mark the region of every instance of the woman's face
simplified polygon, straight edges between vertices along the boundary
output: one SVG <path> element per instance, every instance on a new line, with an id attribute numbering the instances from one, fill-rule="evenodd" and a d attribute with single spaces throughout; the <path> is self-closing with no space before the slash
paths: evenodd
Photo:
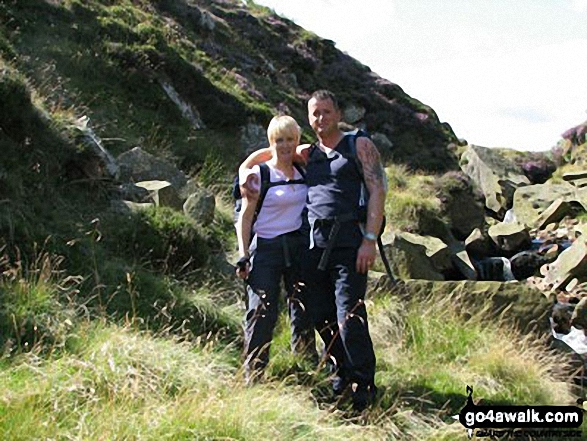
<path id="1" fill-rule="evenodd" d="M 280 131 L 275 134 L 273 141 L 271 145 L 271 148 L 277 156 L 280 161 L 292 161 L 294 153 L 299 141 L 297 134 L 293 131 Z"/>

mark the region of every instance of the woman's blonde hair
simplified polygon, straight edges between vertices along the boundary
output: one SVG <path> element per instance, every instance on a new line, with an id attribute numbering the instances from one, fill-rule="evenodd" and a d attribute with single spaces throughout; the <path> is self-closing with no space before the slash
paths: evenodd
<path id="1" fill-rule="evenodd" d="M 267 134 L 270 144 L 273 144 L 275 139 L 277 138 L 279 134 L 293 134 L 297 138 L 298 144 L 301 134 L 301 129 L 295 120 L 295 119 L 290 116 L 284 115 L 280 115 L 272 118 L 267 129 Z"/>

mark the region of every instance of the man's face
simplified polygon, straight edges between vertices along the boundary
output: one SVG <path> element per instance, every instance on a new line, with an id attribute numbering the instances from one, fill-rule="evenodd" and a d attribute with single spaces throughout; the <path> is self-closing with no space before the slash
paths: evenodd
<path id="1" fill-rule="evenodd" d="M 312 98 L 308 103 L 308 117 L 310 125 L 318 136 L 321 137 L 329 136 L 338 131 L 338 124 L 341 119 L 341 113 L 339 109 L 336 109 L 331 99 L 327 98 L 328 99 L 319 100 Z"/>

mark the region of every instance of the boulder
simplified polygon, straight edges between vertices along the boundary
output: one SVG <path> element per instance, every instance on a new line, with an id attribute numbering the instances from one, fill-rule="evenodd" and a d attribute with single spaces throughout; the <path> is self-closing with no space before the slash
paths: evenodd
<path id="1" fill-rule="evenodd" d="M 173 187 L 171 183 L 164 181 L 153 180 L 151 181 L 146 181 L 138 182 L 136 185 L 149 191 L 151 200 L 152 199 L 156 206 L 161 207 L 169 207 L 177 210 L 181 210 L 183 205 L 183 201 L 179 196 L 178 191 Z"/>
<path id="2" fill-rule="evenodd" d="M 384 134 L 380 133 L 372 133 L 372 139 L 382 157 L 388 157 L 392 154 L 393 145 L 392 141 Z"/>
<path id="3" fill-rule="evenodd" d="M 394 276 L 400 279 L 411 279 L 444 280 L 442 271 L 452 267 L 450 251 L 447 245 L 437 238 L 428 236 L 421 236 L 409 233 L 397 233 L 390 236 L 387 235 L 383 237 L 384 250 L 390 262 Z M 384 271 L 382 264 L 377 261 L 374 269 L 378 271 Z"/>
<path id="4" fill-rule="evenodd" d="M 502 152 L 498 149 L 491 149 L 484 147 L 469 145 L 462 154 L 460 162 L 460 167 L 474 182 L 481 190 L 485 198 L 485 206 L 490 210 L 497 214 L 501 218 L 505 212 L 511 205 L 514 192 L 517 188 L 531 184 L 530 182 L 519 167 L 512 160 L 508 160 Z"/>
<path id="5" fill-rule="evenodd" d="M 541 266 L 549 262 L 549 259 L 541 255 L 535 251 L 523 251 L 516 254 L 510 259 L 511 265 L 511 271 L 516 280 L 522 280 L 538 274 Z"/>
<path id="6" fill-rule="evenodd" d="M 441 218 L 448 220 L 450 231 L 458 240 L 463 240 L 476 228 L 483 228 L 485 225 L 485 213 L 482 195 L 475 189 L 473 181 L 462 171 L 449 171 L 435 180 L 434 185 L 437 196 L 441 203 Z M 447 240 L 443 236 L 443 240 Z"/>
<path id="7" fill-rule="evenodd" d="M 522 249 L 528 248 L 531 244 L 531 239 L 527 228 L 523 225 L 514 221 L 513 223 L 499 223 L 490 227 L 488 231 L 489 236 L 499 249 L 507 253 L 513 253 Z"/>
<path id="8" fill-rule="evenodd" d="M 165 160 L 157 157 L 143 150 L 139 147 L 135 147 L 129 151 L 121 154 L 117 159 L 120 169 L 120 177 L 121 181 L 134 182 L 158 180 L 166 181 L 172 184 L 175 189 L 179 190 L 186 184 L 187 178 L 185 174 L 172 164 Z"/>
<path id="9" fill-rule="evenodd" d="M 354 125 L 363 119 L 366 113 L 366 109 L 364 107 L 352 104 L 348 106 L 343 110 L 343 120 L 348 123 Z"/>
<path id="10" fill-rule="evenodd" d="M 420 302 L 450 299 L 450 304 L 469 314 L 486 313 L 488 320 L 494 320 L 498 317 L 511 324 L 518 327 L 522 332 L 535 331 L 540 335 L 551 332 L 548 317 L 553 302 L 538 290 L 524 283 L 516 282 L 460 281 L 438 281 L 408 280 L 403 284 L 400 295 L 408 301 Z M 396 293 L 388 278 L 383 278 L 377 288 L 381 292 Z"/>
<path id="11" fill-rule="evenodd" d="M 571 325 L 577 328 L 587 330 L 587 297 L 583 297 L 575 307 L 570 320 Z"/>
<path id="12" fill-rule="evenodd" d="M 264 148 L 269 146 L 269 142 L 267 137 L 267 133 L 264 127 L 258 124 L 249 123 L 245 126 L 241 128 L 241 139 L 240 137 L 241 148 L 244 155 L 248 155 L 254 151 L 259 149 Z"/>
<path id="13" fill-rule="evenodd" d="M 511 262 L 506 257 L 490 257 L 474 262 L 478 273 L 478 280 L 489 281 L 501 281 L 503 282 L 515 280 L 515 277 L 511 269 Z"/>
<path id="14" fill-rule="evenodd" d="M 476 269 L 467 252 L 464 244 L 460 242 L 454 240 L 449 246 L 451 253 L 451 260 L 455 268 L 463 275 L 465 279 L 473 280 L 477 280 L 478 275 Z"/>
<path id="15" fill-rule="evenodd" d="M 519 189 L 515 192 L 513 202 L 513 211 L 518 222 L 522 223 L 530 227 L 536 226 L 539 216 L 557 200 L 559 199 L 566 202 L 576 201 L 580 195 L 577 194 L 577 188 L 570 184 L 565 182 L 558 184 L 548 183 L 528 186 Z"/>
<path id="16" fill-rule="evenodd" d="M 210 224 L 214 220 L 215 208 L 215 198 L 213 193 L 207 189 L 202 188 L 189 196 L 183 205 L 183 209 L 184 213 L 202 225 Z"/>
<path id="17" fill-rule="evenodd" d="M 111 200 L 111 210 L 116 213 L 121 214 L 128 214 L 135 213 L 140 211 L 149 209 L 156 206 L 154 203 L 139 203 L 131 201 L 123 200 Z"/>
<path id="18" fill-rule="evenodd" d="M 545 276 L 546 282 L 552 289 L 558 289 L 564 287 L 575 277 L 579 279 L 587 277 L 587 244 L 582 235 L 581 237 L 559 255 L 556 260 L 549 265 Z"/>
<path id="19" fill-rule="evenodd" d="M 538 229 L 542 229 L 551 224 L 559 222 L 570 212 L 572 208 L 570 203 L 561 198 L 559 198 L 552 202 L 552 204 L 542 212 L 538 218 L 535 223 L 537 225 Z"/>
<path id="20" fill-rule="evenodd" d="M 119 185 L 116 189 L 119 199 L 140 203 L 148 202 L 152 202 L 150 199 L 150 195 L 149 191 L 132 183 L 126 183 Z"/>
<path id="21" fill-rule="evenodd" d="M 474 258 L 478 259 L 492 255 L 497 251 L 495 245 L 488 235 L 483 233 L 480 228 L 475 228 L 465 240 L 464 242 L 465 248 L 468 254 Z"/>

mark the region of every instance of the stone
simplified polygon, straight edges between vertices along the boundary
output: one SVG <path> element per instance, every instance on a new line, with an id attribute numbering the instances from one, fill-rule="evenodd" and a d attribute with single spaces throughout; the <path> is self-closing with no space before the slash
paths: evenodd
<path id="1" fill-rule="evenodd" d="M 517 188 L 531 184 L 519 166 L 515 165 L 513 161 L 506 159 L 504 155 L 497 149 L 491 149 L 469 144 L 461 156 L 460 167 L 475 183 L 481 190 L 485 198 L 485 206 L 499 216 L 502 217 L 511 204 L 514 192 Z"/>
<path id="2" fill-rule="evenodd" d="M 501 281 L 503 282 L 515 280 L 515 277 L 511 270 L 511 262 L 506 257 L 491 257 L 480 260 L 475 263 L 478 274 L 478 279 L 485 281 Z"/>
<path id="3" fill-rule="evenodd" d="M 179 196 L 178 191 L 173 187 L 171 183 L 164 181 L 153 180 L 151 181 L 144 181 L 136 183 L 137 186 L 146 189 L 149 193 L 156 206 L 161 207 L 169 207 L 177 210 L 181 210 L 183 205 L 183 201 Z"/>
<path id="4" fill-rule="evenodd" d="M 543 211 L 539 216 L 536 222 L 537 223 L 539 230 L 553 223 L 559 222 L 570 212 L 571 208 L 570 203 L 561 198 L 559 198 L 552 202 L 550 206 Z"/>
<path id="5" fill-rule="evenodd" d="M 241 128 L 241 136 L 240 141 L 243 154 L 248 156 L 252 152 L 269 146 L 269 142 L 267 137 L 267 133 L 264 127 L 258 124 L 249 123 L 245 126 Z"/>
<path id="6" fill-rule="evenodd" d="M 556 244 L 551 245 L 553 246 L 548 247 L 544 253 L 544 257 L 549 261 L 553 260 L 558 256 L 559 252 L 559 246 Z"/>
<path id="7" fill-rule="evenodd" d="M 567 182 L 563 182 L 558 184 L 548 183 L 528 186 L 516 190 L 513 199 L 513 204 L 512 208 L 519 222 L 531 227 L 535 227 L 539 223 L 546 226 L 548 222 L 541 216 L 554 202 L 560 199 L 566 204 L 562 208 L 566 209 L 565 216 L 570 210 L 570 208 L 579 207 L 579 208 L 587 206 L 587 188 L 578 188 Z M 556 207 L 559 211 L 562 207 Z"/>
<path id="8" fill-rule="evenodd" d="M 474 258 L 478 259 L 492 255 L 495 251 L 495 247 L 493 243 L 490 238 L 482 233 L 481 229 L 475 228 L 465 240 L 464 242 L 467 253 Z"/>
<path id="9" fill-rule="evenodd" d="M 549 265 L 549 270 L 546 275 L 547 283 L 552 285 L 553 289 L 558 289 L 564 286 L 575 277 L 579 278 L 587 276 L 587 243 L 583 240 L 577 240 L 569 247 L 562 252 L 554 262 Z"/>
<path id="10" fill-rule="evenodd" d="M 384 249 L 392 267 L 392 270 L 395 276 L 400 279 L 411 279 L 444 280 L 442 270 L 446 269 L 452 265 L 450 251 L 447 245 L 443 243 L 440 239 L 428 236 L 421 236 L 409 233 L 397 233 L 389 235 L 384 235 L 383 239 Z M 380 261 L 376 261 L 374 269 L 378 271 L 385 271 Z"/>
<path id="11" fill-rule="evenodd" d="M 366 109 L 364 107 L 353 104 L 347 106 L 343 111 L 343 120 L 348 123 L 353 125 L 357 123 L 363 119 L 366 113 Z"/>
<path id="12" fill-rule="evenodd" d="M 511 270 L 515 279 L 520 280 L 526 279 L 539 273 L 541 266 L 548 262 L 546 258 L 542 256 L 537 252 L 533 251 L 523 251 L 516 254 L 510 259 L 511 265 Z"/>
<path id="13" fill-rule="evenodd" d="M 527 248 L 531 245 L 531 239 L 527 229 L 525 226 L 519 223 L 500 223 L 490 227 L 488 233 L 492 240 L 498 248 L 506 252 L 515 252 Z"/>
<path id="14" fill-rule="evenodd" d="M 198 191 L 191 194 L 187 199 L 183 205 L 183 212 L 190 217 L 202 225 L 208 225 L 214 220 L 215 210 L 215 199 L 214 195 L 210 190 L 202 188 Z"/>
<path id="15" fill-rule="evenodd" d="M 557 302 L 554 306 L 552 311 L 551 316 L 553 323 L 552 329 L 557 333 L 564 334 L 570 333 L 571 321 L 575 305 L 564 302 Z"/>
<path id="16" fill-rule="evenodd" d="M 579 329 L 587 329 L 587 297 L 583 297 L 575 307 L 573 312 L 571 316 L 570 322 L 571 326 L 573 326 Z"/>
<path id="17" fill-rule="evenodd" d="M 576 278 L 574 278 L 566 285 L 565 290 L 569 292 L 573 291 L 578 285 L 579 284 L 579 280 Z"/>
<path id="18" fill-rule="evenodd" d="M 473 314 L 482 312 L 487 314 L 488 320 L 498 317 L 506 322 L 518 327 L 523 332 L 536 332 L 538 336 L 550 332 L 550 323 L 548 319 L 553 301 L 538 290 L 524 283 L 518 282 L 462 281 L 446 281 L 406 280 L 403 289 L 405 298 L 415 302 L 434 302 L 449 298 L 452 305 L 459 310 Z M 388 279 L 387 284 L 381 284 L 379 290 L 383 295 L 388 291 L 392 294 L 393 288 Z"/>
<path id="19" fill-rule="evenodd" d="M 112 200 L 111 203 L 111 210 L 119 214 L 127 214 L 134 213 L 145 210 L 155 207 L 155 203 L 139 203 L 130 201 L 122 200 Z"/>
<path id="20" fill-rule="evenodd" d="M 383 157 L 389 157 L 393 150 L 393 143 L 385 134 L 376 132 L 372 134 L 372 140 L 379 152 Z"/>
<path id="21" fill-rule="evenodd" d="M 158 180 L 170 182 L 178 191 L 186 184 L 187 180 L 186 175 L 171 163 L 146 152 L 139 147 L 136 147 L 118 156 L 117 160 L 120 168 L 120 181 L 135 182 Z"/>
<path id="22" fill-rule="evenodd" d="M 469 280 L 477 280 L 477 271 L 468 254 L 463 243 L 455 241 L 448 246 L 452 254 L 452 263 L 465 278 Z"/>

